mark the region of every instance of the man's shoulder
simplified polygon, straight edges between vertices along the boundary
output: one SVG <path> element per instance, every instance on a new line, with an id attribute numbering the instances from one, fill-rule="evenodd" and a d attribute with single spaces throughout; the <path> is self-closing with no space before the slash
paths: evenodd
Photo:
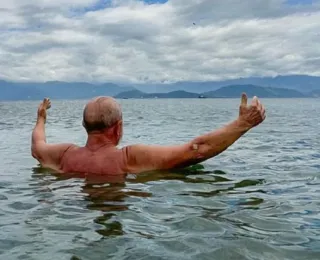
<path id="1" fill-rule="evenodd" d="M 62 146 L 61 148 L 62 156 L 66 156 L 70 154 L 71 153 L 76 153 L 82 150 L 84 148 L 82 147 L 81 147 L 75 144 L 69 143 L 71 144 L 64 144 L 63 148 Z"/>

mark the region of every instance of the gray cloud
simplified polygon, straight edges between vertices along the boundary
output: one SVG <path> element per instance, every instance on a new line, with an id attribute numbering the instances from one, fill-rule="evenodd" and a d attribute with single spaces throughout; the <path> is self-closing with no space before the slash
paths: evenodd
<path id="1" fill-rule="evenodd" d="M 242 1 L 228 0 L 220 1 L 222 0 L 190 0 L 188 1 L 178 0 L 171 1 L 175 7 L 179 10 L 179 14 L 187 20 L 192 19 L 199 21 L 201 23 L 210 24 L 214 21 L 242 19 L 269 19 L 281 17 L 292 14 L 298 13 L 315 12 L 319 11 L 319 1 L 314 1 L 314 4 L 304 5 L 291 5 L 287 4 L 287 0 L 246 0 Z"/>
<path id="2" fill-rule="evenodd" d="M 226 0 L 222 1 L 214 0 L 171 0 L 165 4 L 145 5 L 141 1 L 127 0 L 113 1 L 104 9 L 87 12 L 85 8 L 95 4 L 93 0 L 52 1 L 46 0 L 34 0 L 26 2 L 21 0 L 16 2 L 0 1 L 0 78 L 11 80 L 45 81 L 49 80 L 86 81 L 159 82 L 163 81 L 198 80 L 210 80 L 254 76 L 271 76 L 279 74 L 302 74 L 320 75 L 319 63 L 320 51 L 318 44 L 320 37 L 320 13 L 318 1 L 312 5 L 298 6 L 287 5 L 283 0 L 246 0 L 238 1 Z"/>

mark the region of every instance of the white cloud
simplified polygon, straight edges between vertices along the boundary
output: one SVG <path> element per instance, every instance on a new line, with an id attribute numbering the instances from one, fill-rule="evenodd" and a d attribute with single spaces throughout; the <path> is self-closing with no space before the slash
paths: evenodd
<path id="1" fill-rule="evenodd" d="M 224 0 L 170 0 L 165 4 L 147 5 L 140 1 L 119 0 L 113 1 L 103 8 L 98 9 L 99 3 L 93 0 L 51 1 L 47 0 L 17 1 L 8 1 L 0 0 L 0 78 L 11 80 L 45 81 L 49 80 L 84 81 L 110 81 L 151 82 L 189 80 L 209 80 L 253 76 L 267 76 L 279 74 L 303 74 L 320 75 L 320 50 L 318 46 L 320 39 L 320 11 L 318 2 L 312 5 L 296 6 L 288 5 L 280 0 L 244 0 L 240 1 Z"/>
<path id="2" fill-rule="evenodd" d="M 49 0 L 27 0 L 29 1 L 21 0 L 10 0 L 12 1 L 0 0 L 1 8 L 6 9 L 17 10 L 17 8 L 23 8 L 27 6 L 32 6 L 40 8 L 56 7 L 60 8 L 79 7 L 87 7 L 85 6 L 91 5 L 98 1 L 94 0 L 54 0 L 56 1 Z"/>

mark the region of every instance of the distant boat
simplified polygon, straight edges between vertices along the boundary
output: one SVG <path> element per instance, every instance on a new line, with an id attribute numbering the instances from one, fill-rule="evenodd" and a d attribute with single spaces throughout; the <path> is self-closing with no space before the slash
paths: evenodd
<path id="1" fill-rule="evenodd" d="M 201 95 L 197 98 L 208 98 L 206 97 L 202 95 Z"/>

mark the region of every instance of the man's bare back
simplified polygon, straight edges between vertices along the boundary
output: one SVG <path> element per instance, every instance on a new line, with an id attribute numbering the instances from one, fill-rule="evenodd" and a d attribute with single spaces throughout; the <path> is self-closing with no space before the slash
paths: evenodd
<path id="1" fill-rule="evenodd" d="M 154 145 L 131 145 L 120 149 L 117 147 L 122 137 L 123 130 L 122 117 L 122 112 L 120 106 L 113 98 L 107 97 L 99 97 L 92 100 L 86 105 L 83 115 L 83 125 L 87 132 L 88 136 L 86 145 L 82 148 L 70 143 L 62 144 L 49 144 L 46 142 L 45 129 L 45 125 L 47 117 L 47 111 L 51 106 L 50 99 L 46 99 L 39 105 L 37 122 L 32 134 L 32 156 L 38 160 L 42 166 L 47 167 L 62 173 L 74 173 L 95 174 L 116 175 L 128 173 L 139 173 L 154 170 L 162 170 L 187 166 L 201 162 L 213 157 L 223 152 L 249 130 L 263 122 L 266 116 L 264 107 L 255 96 L 252 102 L 248 107 L 247 100 L 247 96 L 243 94 L 240 107 L 239 117 L 229 124 L 217 130 L 195 138 L 189 142 L 181 145 L 166 146 Z"/>

